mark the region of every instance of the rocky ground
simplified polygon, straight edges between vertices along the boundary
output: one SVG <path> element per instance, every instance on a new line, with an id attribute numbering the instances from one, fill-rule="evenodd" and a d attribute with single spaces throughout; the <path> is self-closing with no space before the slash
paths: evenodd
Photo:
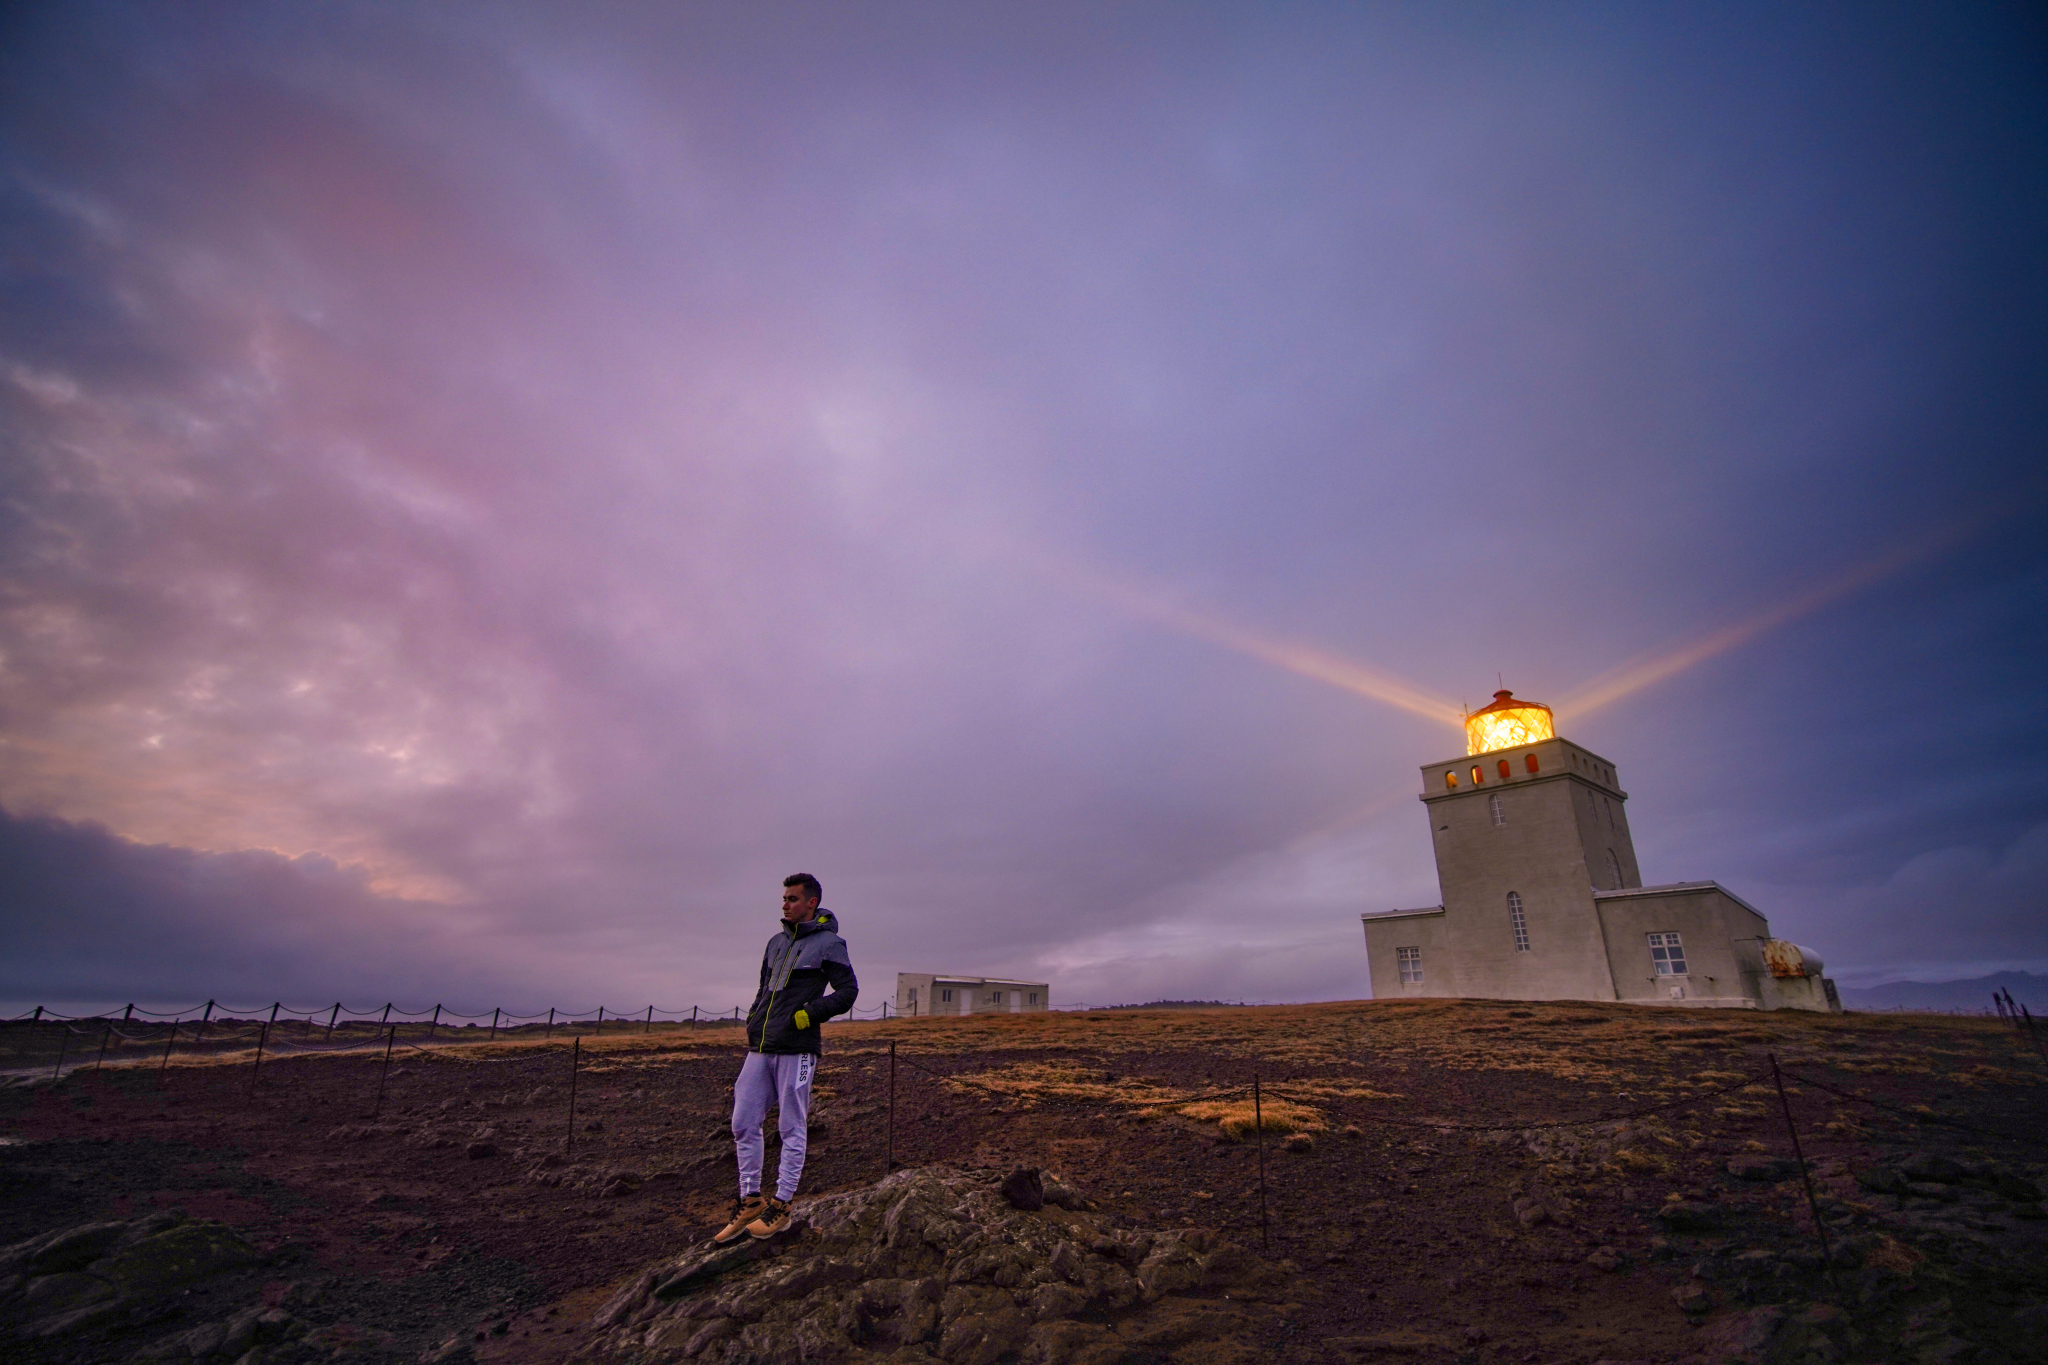
<path id="1" fill-rule="evenodd" d="M 1983 1362 L 2048 1360 L 2047 1067 L 2022 1037 L 1984 1018 L 1683 1013 L 1623 1006 L 1390 1001 L 1302 1007 L 1021 1016 L 834 1026 L 819 1084 L 802 1227 L 741 1257 L 703 1260 L 702 1243 L 732 1191 L 725 1108 L 737 1057 L 730 1031 L 584 1036 L 573 1116 L 566 1039 L 402 1048 L 378 1107 L 379 1055 L 270 1055 L 257 1079 L 249 1053 L 30 1076 L 0 1094 L 0 1325 L 9 1362 L 633 1361 L 1169 1362 L 1442 1360 L 1477 1365 L 1618 1361 Z M 1780 1060 L 1829 1246 L 1824 1256 L 1767 1061 Z M 1248 1086 L 1256 1074 L 1266 1121 L 1264 1214 Z"/>

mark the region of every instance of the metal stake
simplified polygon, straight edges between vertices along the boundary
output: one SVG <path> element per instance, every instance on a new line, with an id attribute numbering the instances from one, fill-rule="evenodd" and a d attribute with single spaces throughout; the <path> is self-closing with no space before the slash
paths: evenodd
<path id="1" fill-rule="evenodd" d="M 889 1046 L 888 1096 L 887 1115 L 887 1152 L 885 1172 L 892 1171 L 896 1168 L 893 1143 L 894 1123 L 896 1060 L 896 1043 L 892 1040 Z"/>
<path id="2" fill-rule="evenodd" d="M 265 1023 L 259 1036 L 259 1042 L 255 1056 L 250 1089 L 250 1095 L 254 1095 L 260 1073 L 260 1069 L 268 1033 L 275 1019 Z"/>
<path id="3" fill-rule="evenodd" d="M 693 1031 L 696 1030 L 698 1017 L 698 1007 L 693 1005 L 691 1013 L 691 1026 Z"/>
<path id="4" fill-rule="evenodd" d="M 548 1015 L 548 1020 L 544 1037 L 551 1037 L 552 1029 L 554 1021 L 555 1011 L 552 1007 Z"/>
<path id="5" fill-rule="evenodd" d="M 373 1110 L 373 1118 L 381 1113 L 381 1104 L 384 1097 L 393 1047 L 395 1043 L 396 1026 L 389 1026 L 387 1030 L 387 1047 L 380 1073 L 380 1081 L 375 1108 Z"/>
<path id="6" fill-rule="evenodd" d="M 577 1073 L 580 1062 L 580 1035 L 572 1043 L 572 1065 L 571 1086 L 569 1094 L 569 1117 L 566 1150 L 573 1152 L 575 1125 L 575 1101 Z"/>
<path id="7" fill-rule="evenodd" d="M 489 1040 L 494 1040 L 500 1014 L 499 1008 L 494 1008 L 492 1023 L 490 1027 L 490 1031 Z"/>
<path id="8" fill-rule="evenodd" d="M 650 1005 L 647 1015 L 647 1021 L 643 1033 L 651 1033 L 651 1025 L 654 1008 Z"/>
<path id="9" fill-rule="evenodd" d="M 113 1021 L 107 1020 L 105 1026 L 102 1042 L 94 1069 L 96 1073 L 102 1066 L 109 1042 L 114 1031 Z"/>
<path id="10" fill-rule="evenodd" d="M 2029 1038 L 2034 1043 L 2044 1062 L 2048 1062 L 2048 1045 L 2045 1045 L 2036 1030 L 2034 1021 L 2030 1011 L 2026 1005 L 2022 1004 L 2018 1008 Z"/>
<path id="11" fill-rule="evenodd" d="M 331 1042 L 331 1038 L 338 1019 L 338 1013 L 341 1005 L 338 1000 L 333 1008 L 330 1018 L 330 1023 L 327 1028 L 323 1042 Z"/>
<path id="12" fill-rule="evenodd" d="M 179 1021 L 174 1016 L 167 1039 L 166 1046 L 160 1066 L 160 1074 L 166 1071 Z"/>
<path id="13" fill-rule="evenodd" d="M 433 1040 L 437 1031 L 439 1014 L 441 1013 L 443 1007 L 438 1003 L 434 1009 L 432 1020 L 430 1024 L 429 1041 Z"/>
<path id="14" fill-rule="evenodd" d="M 1774 1053 L 1769 1054 L 1775 1086 L 1780 1098 L 1796 1160 L 1799 1165 L 1813 1223 L 1823 1251 L 1825 1268 L 1829 1279 L 1833 1281 L 1832 1255 L 1826 1229 L 1819 1211 L 1810 1173 L 1804 1158 L 1776 1057 Z"/>
<path id="15" fill-rule="evenodd" d="M 388 1002 L 384 1009 L 382 1018 L 380 1021 L 380 1027 L 389 1027 L 389 1015 L 393 1007 L 392 1003 Z"/>
<path id="16" fill-rule="evenodd" d="M 53 1082 L 59 1078 L 63 1061 L 68 1049 L 68 1041 L 70 1032 L 68 1024 L 60 1021 L 59 1025 L 62 1033 L 60 1040 L 60 1049 L 52 1077 Z"/>
<path id="17" fill-rule="evenodd" d="M 209 1000 L 206 1004 L 201 1023 L 195 1033 L 194 1047 L 203 1044 L 203 1035 L 210 1021 L 211 1010 L 215 1007 L 215 1001 Z"/>
<path id="18" fill-rule="evenodd" d="M 1255 1072 L 1254 1083 L 1255 1126 L 1257 1138 L 1262 1252 L 1270 1253 L 1268 1226 L 1266 1171 L 1263 1141 L 1262 1103 L 1259 1078 Z"/>

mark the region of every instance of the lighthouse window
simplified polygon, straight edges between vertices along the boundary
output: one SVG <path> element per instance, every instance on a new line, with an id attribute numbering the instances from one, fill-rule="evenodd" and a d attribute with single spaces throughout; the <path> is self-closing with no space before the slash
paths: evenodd
<path id="1" fill-rule="evenodd" d="M 1453 771 L 1447 770 L 1444 775 L 1447 789 L 1455 789 L 1458 784 L 1457 774 Z"/>
<path id="2" fill-rule="evenodd" d="M 1499 760 L 1497 765 L 1499 777 L 1503 780 L 1508 780 L 1511 774 L 1509 761 L 1505 758 Z"/>
<path id="3" fill-rule="evenodd" d="M 1530 952 L 1530 943 L 1527 931 L 1522 899 L 1517 892 L 1508 892 L 1507 901 L 1516 952 Z"/>
<path id="4" fill-rule="evenodd" d="M 1538 757 L 1534 752 L 1527 754 L 1525 760 L 1527 771 L 1533 774 L 1539 772 L 1539 762 Z"/>
<path id="5" fill-rule="evenodd" d="M 1483 770 L 1480 766 L 1474 765 L 1470 771 L 1471 779 L 1474 785 L 1482 784 L 1484 779 L 1483 774 Z"/>
<path id="6" fill-rule="evenodd" d="M 1610 874 L 1614 889 L 1621 889 L 1623 885 L 1623 878 L 1617 855 L 1613 849 L 1609 847 L 1607 854 Z"/>
<path id="7" fill-rule="evenodd" d="M 1396 947 L 1396 955 L 1400 984 L 1421 984 L 1423 979 L 1420 947 Z"/>
<path id="8" fill-rule="evenodd" d="M 1657 976 L 1683 976 L 1689 974 L 1678 932 L 1652 932 L 1646 935 Z"/>
<path id="9" fill-rule="evenodd" d="M 1492 824 L 1497 827 L 1503 826 L 1507 823 L 1502 799 L 1497 794 L 1489 797 L 1489 808 Z"/>

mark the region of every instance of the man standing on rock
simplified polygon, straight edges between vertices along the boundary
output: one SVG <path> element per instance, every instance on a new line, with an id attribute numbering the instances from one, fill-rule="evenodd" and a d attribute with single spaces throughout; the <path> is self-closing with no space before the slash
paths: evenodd
<path id="1" fill-rule="evenodd" d="M 743 1233 L 757 1239 L 770 1237 L 787 1225 L 807 1151 L 807 1119 L 812 1080 L 821 1050 L 819 1024 L 852 1009 L 857 995 L 857 981 L 835 915 L 821 907 L 822 889 L 817 877 L 801 872 L 783 880 L 782 927 L 766 945 L 757 995 L 747 1015 L 747 1056 L 735 1086 L 731 1126 L 737 1154 L 739 1189 L 728 1224 L 713 1237 L 719 1245 L 736 1241 Z M 779 1106 L 780 1162 L 775 1197 L 762 1196 L 763 1122 L 770 1106 Z"/>

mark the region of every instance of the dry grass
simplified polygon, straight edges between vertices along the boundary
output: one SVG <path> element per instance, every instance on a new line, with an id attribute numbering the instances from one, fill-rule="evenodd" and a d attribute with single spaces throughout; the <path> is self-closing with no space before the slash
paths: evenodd
<path id="1" fill-rule="evenodd" d="M 1253 1100 L 1247 1099 L 1200 1101 L 1174 1106 L 1174 1112 L 1187 1119 L 1216 1124 L 1223 1135 L 1234 1140 L 1242 1140 L 1261 1130 L 1276 1135 L 1322 1131 L 1325 1127 L 1321 1112 L 1308 1106 L 1275 1099 L 1264 1099 L 1255 1117 Z"/>
<path id="2" fill-rule="evenodd" d="M 1072 1062 L 1054 1062 L 1025 1062 L 974 1073 L 971 1078 L 947 1079 L 941 1083 L 956 1094 L 990 1090 L 1027 1105 L 1039 1100 L 1083 1101 L 1146 1108 L 1174 1103 L 1187 1093 L 1143 1078 L 1128 1078 Z"/>

